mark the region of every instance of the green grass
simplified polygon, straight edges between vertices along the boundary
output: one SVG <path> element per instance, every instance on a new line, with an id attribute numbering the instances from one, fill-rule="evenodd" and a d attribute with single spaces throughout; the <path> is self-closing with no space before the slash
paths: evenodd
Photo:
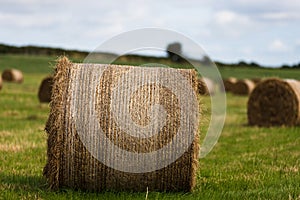
<path id="1" fill-rule="evenodd" d="M 200 164 L 195 191 L 191 193 L 164 193 L 152 192 L 148 193 L 148 199 L 300 199 L 300 127 L 292 127 L 260 128 L 247 126 L 246 111 L 247 97 L 232 96 L 230 93 L 227 97 L 227 114 L 226 123 L 219 141 L 211 153 L 205 158 L 200 160 Z M 8 67 L 15 67 L 22 70 L 26 76 L 23 84 L 12 84 L 4 83 L 3 88 L 0 93 L 0 199 L 145 199 L 146 193 L 118 192 L 109 192 L 93 193 L 64 189 L 55 192 L 48 189 L 46 181 L 42 175 L 42 170 L 46 162 L 46 135 L 43 130 L 49 111 L 49 105 L 38 103 L 37 93 L 40 82 L 52 69 L 48 66 L 57 58 L 16 56 L 0 56 L 0 71 Z M 258 69 L 233 69 L 221 69 L 221 73 L 225 76 L 234 76 L 242 78 L 258 76 L 262 76 L 299 77 L 299 70 Z M 209 102 L 209 98 L 204 98 L 205 103 Z M 209 108 L 205 113 L 209 112 Z"/>
<path id="2" fill-rule="evenodd" d="M 231 67 L 224 67 L 220 69 L 222 76 L 226 78 L 230 77 L 243 78 L 250 78 L 263 77 L 261 78 L 270 77 L 277 77 L 281 78 L 300 79 L 300 70 L 298 69 L 292 69 L 282 68 L 284 69 L 278 68 L 280 69 L 272 68 L 257 68 L 245 67 L 241 68 Z"/>

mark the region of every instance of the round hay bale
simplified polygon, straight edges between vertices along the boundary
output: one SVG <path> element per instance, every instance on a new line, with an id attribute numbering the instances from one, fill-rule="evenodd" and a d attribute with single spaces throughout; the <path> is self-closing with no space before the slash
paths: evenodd
<path id="1" fill-rule="evenodd" d="M 50 114 L 45 129 L 48 135 L 47 163 L 44 169 L 44 174 L 51 188 L 55 189 L 68 187 L 75 189 L 94 191 L 118 190 L 137 191 L 191 191 L 195 185 L 199 151 L 198 141 L 199 137 L 199 115 L 197 89 L 197 79 L 195 70 L 163 68 L 155 68 L 94 64 L 80 64 L 72 63 L 63 57 L 57 64 L 54 77 L 52 99 L 50 105 Z M 164 165 L 160 164 L 174 158 L 174 162 Z M 178 157 L 173 155 L 179 151 L 183 150 Z M 191 142 L 186 149 L 180 147 Z M 140 84 L 137 88 L 129 89 L 136 86 L 138 82 Z M 189 134 L 195 136 L 189 140 Z M 188 84 L 183 86 L 182 82 Z M 146 170 L 150 166 L 154 167 Z"/>
<path id="2" fill-rule="evenodd" d="M 23 75 L 21 71 L 16 69 L 7 69 L 3 71 L 2 76 L 3 81 L 12 82 L 18 83 L 22 83 L 23 81 Z"/>
<path id="3" fill-rule="evenodd" d="M 250 80 L 256 84 L 260 83 L 262 80 L 262 79 L 257 77 L 255 78 L 251 78 Z"/>
<path id="4" fill-rule="evenodd" d="M 229 77 L 228 79 L 224 79 L 223 82 L 225 91 L 228 92 L 232 92 L 234 85 L 238 80 L 237 79 L 233 77 Z"/>
<path id="5" fill-rule="evenodd" d="M 255 83 L 248 79 L 244 79 L 242 80 L 238 80 L 234 85 L 232 89 L 232 93 L 238 95 L 249 95 L 251 93 L 255 86 Z"/>
<path id="6" fill-rule="evenodd" d="M 53 77 L 51 76 L 44 78 L 41 83 L 39 88 L 38 95 L 39 100 L 42 104 L 43 102 L 45 103 L 49 103 L 51 101 L 52 89 L 53 81 Z"/>
<path id="7" fill-rule="evenodd" d="M 198 80 L 198 92 L 202 95 L 213 95 L 215 92 L 215 85 L 214 81 L 206 77 L 204 77 L 199 79 Z"/>
<path id="8" fill-rule="evenodd" d="M 249 125 L 266 126 L 264 127 L 285 125 L 287 126 L 300 125 L 300 83 L 295 80 L 287 80 L 275 79 L 273 78 L 265 80 L 257 85 L 251 94 L 248 103 L 247 109 L 248 121 Z"/>

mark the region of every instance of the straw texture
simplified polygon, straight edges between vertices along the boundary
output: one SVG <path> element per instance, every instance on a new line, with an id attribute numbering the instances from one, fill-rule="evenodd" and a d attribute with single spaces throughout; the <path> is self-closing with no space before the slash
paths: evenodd
<path id="1" fill-rule="evenodd" d="M 275 126 L 279 126 L 283 125 L 288 126 L 300 125 L 300 82 L 293 80 L 267 79 L 258 84 L 250 96 L 248 103 L 248 107 L 247 111 L 248 117 L 248 121 L 249 125 L 266 126 L 264 127 Z"/>
<path id="2" fill-rule="evenodd" d="M 44 169 L 44 174 L 51 188 L 56 189 L 63 187 L 92 191 L 115 190 L 144 191 L 172 191 L 191 191 L 195 185 L 196 172 L 198 165 L 198 154 L 199 150 L 198 139 L 199 109 L 196 92 L 197 88 L 196 72 L 192 70 L 180 70 L 161 68 L 145 68 L 125 66 L 88 64 L 73 64 L 67 58 L 63 57 L 58 61 L 54 78 L 50 115 L 46 125 L 46 130 L 48 137 L 47 163 Z M 172 163 L 157 170 L 137 173 L 130 172 L 133 164 L 136 160 L 130 160 L 133 162 L 118 162 L 107 164 L 110 160 L 117 159 L 123 155 L 117 153 L 119 148 L 132 154 L 142 155 L 162 150 L 162 155 L 166 157 L 157 156 L 151 162 L 159 166 L 159 159 L 165 160 L 176 150 L 168 148 L 164 151 L 164 146 L 172 144 L 176 133 L 180 131 L 187 135 L 192 133 L 194 137 L 191 143 L 182 155 Z M 170 80 L 161 78 L 177 72 L 190 84 L 193 94 L 195 104 L 191 104 L 189 117 L 184 118 L 183 107 L 189 107 L 189 105 L 182 106 L 184 98 L 179 98 L 180 92 L 175 92 L 163 84 L 176 84 Z M 163 127 L 159 129 L 153 125 L 155 134 L 151 134 L 151 124 Z M 108 143 L 112 143 L 116 150 L 106 149 Z M 107 151 L 102 162 L 100 158 L 104 151 Z M 143 85 L 143 80 L 155 80 Z M 188 140 L 183 137 L 179 140 L 183 143 Z M 94 151 L 104 145 L 103 151 Z M 123 107 L 123 102 L 130 102 Z M 148 161 L 143 159 L 142 165 Z M 180 80 L 177 86 L 180 90 Z M 186 124 L 187 128 L 181 131 Z M 138 134 L 144 133 L 146 137 Z M 117 170 L 123 168 L 127 170 Z"/>

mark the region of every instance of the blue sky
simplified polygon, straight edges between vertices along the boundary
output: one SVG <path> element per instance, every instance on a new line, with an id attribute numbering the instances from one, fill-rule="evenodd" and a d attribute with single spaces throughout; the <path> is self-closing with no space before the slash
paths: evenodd
<path id="1" fill-rule="evenodd" d="M 118 34 L 135 29 L 147 27 L 165 28 L 177 31 L 198 43 L 212 59 L 225 62 L 254 61 L 264 65 L 275 66 L 283 64 L 295 64 L 300 62 L 300 0 L 286 0 L 282 1 L 266 0 L 211 0 L 207 1 L 195 0 L 184 1 L 180 0 L 167 0 L 163 1 L 153 0 L 133 0 L 121 1 L 111 0 L 107 1 L 91 0 L 82 1 L 60 0 L 0 0 L 0 43 L 19 45 L 33 45 L 58 47 L 91 51 L 103 42 Z M 185 51 L 183 43 L 183 52 L 188 55 L 193 53 Z"/>

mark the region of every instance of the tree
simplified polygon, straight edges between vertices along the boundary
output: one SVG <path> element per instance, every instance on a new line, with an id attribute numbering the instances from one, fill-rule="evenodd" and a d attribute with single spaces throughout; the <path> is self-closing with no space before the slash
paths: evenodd
<path id="1" fill-rule="evenodd" d="M 201 64 L 203 64 L 205 66 L 210 66 L 212 63 L 210 59 L 207 55 L 204 55 L 201 60 Z"/>
<path id="2" fill-rule="evenodd" d="M 167 46 L 167 52 L 168 56 L 172 61 L 176 62 L 180 62 L 181 60 L 181 56 L 180 56 L 182 52 L 182 48 L 180 43 L 179 42 L 175 42 L 170 44 Z"/>

